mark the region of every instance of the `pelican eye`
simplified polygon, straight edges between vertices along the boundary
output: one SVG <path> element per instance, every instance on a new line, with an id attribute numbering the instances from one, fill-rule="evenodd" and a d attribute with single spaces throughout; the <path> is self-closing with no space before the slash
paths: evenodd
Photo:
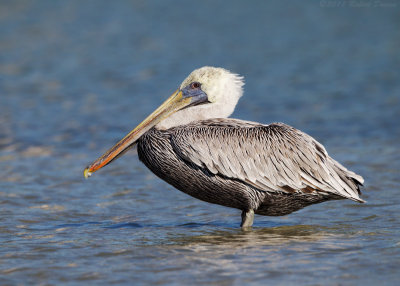
<path id="1" fill-rule="evenodd" d="M 192 82 L 190 86 L 191 88 L 192 89 L 197 89 L 201 87 L 201 84 L 198 82 L 193 82 L 193 84 Z"/>

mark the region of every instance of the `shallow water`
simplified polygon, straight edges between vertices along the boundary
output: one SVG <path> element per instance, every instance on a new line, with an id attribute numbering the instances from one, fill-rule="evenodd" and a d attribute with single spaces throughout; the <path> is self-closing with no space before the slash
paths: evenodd
<path id="1" fill-rule="evenodd" d="M 291 285 L 396 285 L 400 277 L 399 177 L 400 167 L 400 52 L 400 5 L 394 1 L 364 1 L 289 1 L 271 1 L 252 4 L 236 1 L 202 1 L 194 5 L 179 1 L 165 1 L 161 4 L 137 1 L 1 1 L 0 8 L 0 284 L 5 285 L 121 284 L 196 285 Z M 234 117 L 266 123 L 276 121 L 285 122 L 307 132 L 325 145 L 331 156 L 365 177 L 363 196 L 368 204 L 359 204 L 349 201 L 330 202 L 312 206 L 284 217 L 256 217 L 253 232 L 243 232 L 239 229 L 240 211 L 198 201 L 178 191 L 158 179 L 140 163 L 134 150 L 97 173 L 89 180 L 83 180 L 82 169 L 129 131 L 166 98 L 192 69 L 205 65 L 222 66 L 246 76 L 245 95 L 238 105 Z"/>

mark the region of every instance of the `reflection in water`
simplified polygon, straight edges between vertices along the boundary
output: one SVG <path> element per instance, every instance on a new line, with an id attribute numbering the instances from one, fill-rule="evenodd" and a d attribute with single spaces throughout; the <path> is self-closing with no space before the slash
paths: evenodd
<path id="1" fill-rule="evenodd" d="M 175 238 L 173 242 L 180 245 L 185 245 L 192 247 L 203 244 L 216 245 L 221 245 L 225 246 L 229 249 L 239 247 L 243 247 L 252 246 L 250 247 L 262 246 L 281 245 L 292 242 L 306 242 L 315 241 L 330 237 L 334 235 L 322 230 L 322 228 L 317 226 L 296 225 L 294 226 L 283 226 L 267 228 L 254 228 L 249 231 L 243 231 L 239 229 L 235 229 L 228 231 L 213 231 L 203 235 L 193 236 L 187 236 Z"/>
<path id="2" fill-rule="evenodd" d="M 164 245 L 157 246 L 157 254 L 160 258 L 173 256 L 173 269 L 178 272 L 190 268 L 195 273 L 201 275 L 198 281 L 224 281 L 228 283 L 230 277 L 237 277 L 238 281 L 265 281 L 265 279 L 271 279 L 277 283 L 283 279 L 288 279 L 288 275 L 301 276 L 288 283 L 297 283 L 301 281 L 309 283 L 315 279 L 321 279 L 321 271 L 331 271 L 338 266 L 334 264 L 322 266 L 318 264 L 319 259 L 325 259 L 337 253 L 356 253 L 360 248 L 352 242 L 343 242 L 343 235 L 334 230 L 316 226 L 300 225 L 293 226 L 282 226 L 267 228 L 256 228 L 251 231 L 243 231 L 235 229 L 215 230 L 208 231 L 207 234 L 191 235 L 183 235 L 176 238 L 172 238 Z M 161 271 L 171 272 L 171 266 L 165 265 Z M 357 279 L 358 275 L 353 275 L 350 279 Z"/>

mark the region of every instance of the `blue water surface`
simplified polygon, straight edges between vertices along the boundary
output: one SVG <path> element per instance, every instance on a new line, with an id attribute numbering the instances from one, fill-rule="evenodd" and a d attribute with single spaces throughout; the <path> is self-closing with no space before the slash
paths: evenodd
<path id="1" fill-rule="evenodd" d="M 400 126 L 400 3 L 394 0 L 324 1 L 71 1 L 44 0 L 40 1 L 0 1 L 0 285 L 11 285 L 259 285 L 397 285 L 400 278 Z M 246 77 L 245 96 L 240 100 L 233 117 L 265 123 L 281 121 L 307 132 L 325 145 L 330 155 L 365 178 L 363 193 L 366 204 L 345 201 L 329 202 L 308 207 L 285 217 L 256 216 L 253 231 L 244 232 L 239 229 L 240 211 L 202 202 L 181 193 L 157 178 L 139 161 L 134 149 L 87 180 L 83 179 L 83 169 L 127 133 L 174 91 L 190 71 L 203 65 L 222 66 Z"/>

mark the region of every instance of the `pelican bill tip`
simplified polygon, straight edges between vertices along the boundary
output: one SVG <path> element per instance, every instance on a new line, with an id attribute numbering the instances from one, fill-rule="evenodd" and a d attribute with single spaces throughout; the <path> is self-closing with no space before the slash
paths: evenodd
<path id="1" fill-rule="evenodd" d="M 85 179 L 88 179 L 92 174 L 92 173 L 89 169 L 89 167 L 87 167 L 86 169 L 85 167 L 84 173 L 83 171 Z"/>

